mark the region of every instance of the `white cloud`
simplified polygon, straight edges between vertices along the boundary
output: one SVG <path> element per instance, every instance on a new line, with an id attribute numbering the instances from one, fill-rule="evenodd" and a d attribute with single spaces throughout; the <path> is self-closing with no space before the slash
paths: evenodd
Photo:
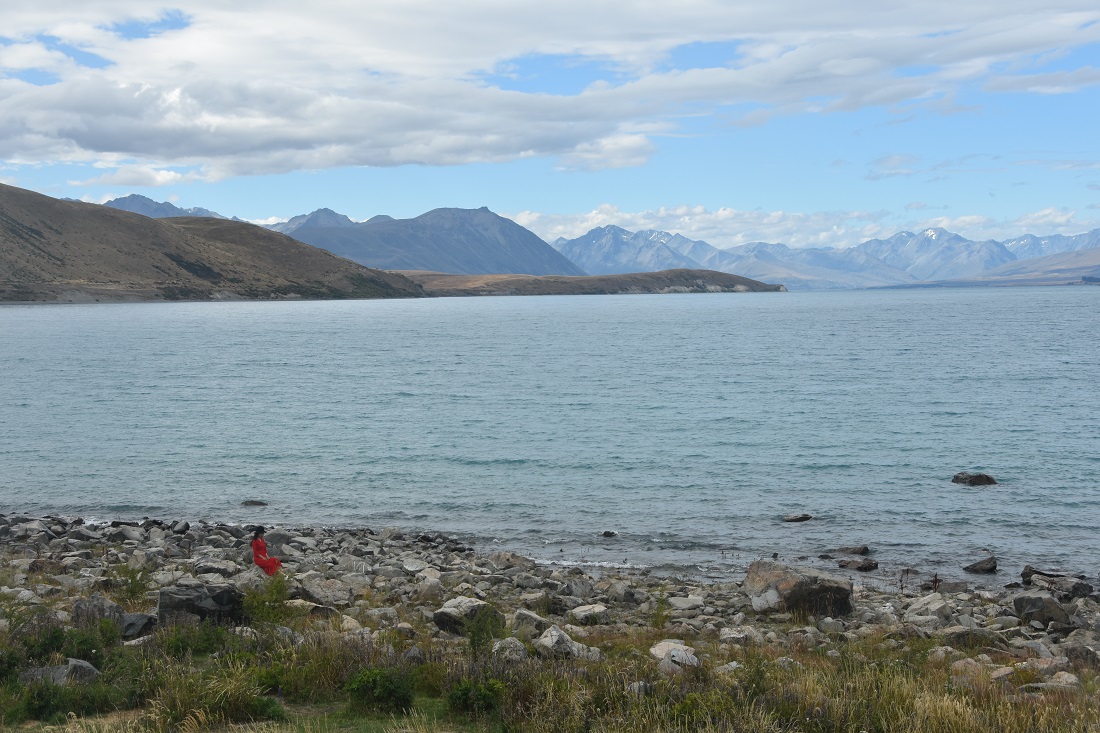
<path id="1" fill-rule="evenodd" d="M 14 42 L 0 48 L 0 160 L 19 163 L 108 161 L 124 167 L 115 183 L 179 166 L 200 169 L 206 179 L 341 166 L 442 165 L 504 161 L 533 156 L 557 157 L 564 168 L 624 167 L 644 163 L 658 145 L 648 124 L 666 130 L 684 110 L 717 113 L 747 105 L 756 111 L 740 118 L 751 123 L 777 114 L 842 110 L 915 103 L 939 104 L 963 84 L 983 79 L 989 89 L 1052 91 L 1097 83 L 1091 67 L 1048 73 L 1036 67 L 1053 52 L 1100 41 L 1100 11 L 1093 0 L 930 2 L 873 6 L 854 0 L 825 4 L 788 0 L 764 4 L 692 0 L 658 6 L 621 2 L 534 2 L 383 0 L 367 3 L 268 1 L 261 10 L 213 0 L 187 2 L 187 26 L 133 39 L 112 30 L 117 22 L 156 20 L 167 6 L 132 0 L 62 0 L 47 4 L 18 2 L 4 8 L 4 36 Z M 551 55 L 599 62 L 612 71 L 578 95 L 506 91 L 487 84 L 486 74 L 507 70 L 524 59 Z M 668 69 L 671 51 L 697 41 L 735 43 L 739 54 L 727 67 Z M 27 69 L 55 74 L 60 82 L 38 87 L 10 77 Z M 904 175 L 905 167 L 878 170 L 875 175 Z"/>
<path id="2" fill-rule="evenodd" d="M 95 178 L 83 181 L 71 181 L 69 185 L 107 185 L 157 187 L 199 180 L 201 176 L 196 172 L 181 173 L 177 171 L 157 168 L 151 166 L 137 165 L 121 165 L 108 173 Z"/>

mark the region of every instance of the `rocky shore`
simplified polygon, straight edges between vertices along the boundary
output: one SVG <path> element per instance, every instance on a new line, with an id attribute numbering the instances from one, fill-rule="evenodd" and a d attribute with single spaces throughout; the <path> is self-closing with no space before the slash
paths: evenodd
<path id="1" fill-rule="evenodd" d="M 473 620 L 488 613 L 499 631 L 492 653 L 504 658 L 536 655 L 554 658 L 600 659 L 600 639 L 645 631 L 666 637 L 648 649 L 666 674 L 708 661 L 720 669 L 737 670 L 739 651 L 753 647 L 810 650 L 833 656 L 846 644 L 876 637 L 885 651 L 917 639 L 935 641 L 928 659 L 943 659 L 956 679 L 980 678 L 1017 686 L 1016 694 L 1038 695 L 1051 690 L 1079 689 L 1082 670 L 1100 668 L 1100 597 L 1084 579 L 1026 568 L 1012 588 L 976 591 L 958 583 L 876 590 L 824 572 L 763 561 L 753 563 L 742 578 L 714 584 L 619 571 L 595 577 L 578 568 L 550 568 L 510 552 L 483 554 L 446 536 L 387 530 L 290 527 L 267 530 L 268 553 L 283 560 L 292 605 L 331 633 L 376 639 L 389 634 L 413 640 L 427 636 L 442 643 L 462 640 Z M 248 528 L 228 524 L 151 520 L 90 525 L 79 518 L 0 515 L 0 632 L 7 632 L 13 613 L 31 607 L 69 626 L 107 617 L 119 624 L 126 644 L 140 645 L 160 626 L 210 619 L 232 625 L 243 623 L 242 601 L 249 589 L 262 588 L 268 579 L 251 561 Z M 70 660 L 66 667 L 23 671 L 62 682 L 97 673 L 84 660 Z M 117 602 L 120 588 L 133 591 L 125 607 Z M 414 644 L 405 653 L 414 657 L 421 652 Z"/>

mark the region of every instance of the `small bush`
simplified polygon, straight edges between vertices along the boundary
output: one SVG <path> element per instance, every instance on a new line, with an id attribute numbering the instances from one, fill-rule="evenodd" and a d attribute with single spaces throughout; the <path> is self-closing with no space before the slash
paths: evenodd
<path id="1" fill-rule="evenodd" d="M 175 658 L 182 658 L 189 654 L 194 655 L 206 655 L 225 650 L 233 646 L 234 637 L 225 626 L 218 625 L 207 619 L 196 625 L 175 625 L 166 627 L 161 633 L 161 643 L 166 653 Z"/>
<path id="2" fill-rule="evenodd" d="M 428 697 L 437 698 L 443 694 L 447 675 L 447 668 L 440 662 L 427 662 L 414 668 L 410 674 L 416 692 Z"/>
<path id="3" fill-rule="evenodd" d="M 460 681 L 447 695 L 448 706 L 452 712 L 464 713 L 479 716 L 492 715 L 498 712 L 504 699 L 506 687 L 501 681 L 493 679 L 486 680 L 482 682 L 466 678 Z"/>
<path id="4" fill-rule="evenodd" d="M 489 607 L 483 607 L 474 617 L 465 623 L 464 630 L 470 645 L 471 656 L 476 660 L 481 658 L 490 648 L 494 639 L 503 636 L 504 626 L 496 610 Z"/>
<path id="5" fill-rule="evenodd" d="M 81 685 L 57 685 L 50 682 L 35 682 L 24 687 L 20 701 L 23 717 L 50 723 L 57 723 L 65 720 L 69 712 L 79 715 L 85 715 L 110 711 L 123 706 L 122 696 L 115 687 L 99 682 Z"/>
<path id="6" fill-rule="evenodd" d="M 379 711 L 395 713 L 408 711 L 412 707 L 414 692 L 412 681 L 404 671 L 396 669 L 379 668 L 363 669 L 345 684 L 345 689 L 349 694 L 349 708 L 354 712 Z"/>
<path id="7" fill-rule="evenodd" d="M 151 587 L 151 579 L 148 572 L 145 568 L 133 568 L 126 564 L 112 566 L 108 570 L 107 575 L 109 594 L 114 601 L 132 611 L 146 601 L 146 595 Z"/>
<path id="8" fill-rule="evenodd" d="M 243 602 L 244 613 L 249 625 L 285 625 L 302 616 L 301 612 L 286 605 L 289 598 L 289 588 L 286 576 L 280 572 L 269 578 L 262 587 L 247 590 Z"/>

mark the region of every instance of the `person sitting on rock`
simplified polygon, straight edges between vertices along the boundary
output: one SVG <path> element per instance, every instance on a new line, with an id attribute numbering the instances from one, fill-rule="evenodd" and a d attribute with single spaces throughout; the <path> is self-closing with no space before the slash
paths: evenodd
<path id="1" fill-rule="evenodd" d="M 282 567 L 282 563 L 278 558 L 268 557 L 266 543 L 264 539 L 265 529 L 263 526 L 257 526 L 254 531 L 254 535 L 251 545 L 253 553 L 253 559 L 256 565 L 260 567 L 268 576 L 272 576 Z"/>

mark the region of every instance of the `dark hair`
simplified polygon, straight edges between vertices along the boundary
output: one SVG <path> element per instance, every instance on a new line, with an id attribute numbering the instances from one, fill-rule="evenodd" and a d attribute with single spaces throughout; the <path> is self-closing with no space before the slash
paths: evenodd
<path id="1" fill-rule="evenodd" d="M 258 538 L 265 533 L 265 528 L 261 525 L 257 525 L 254 529 L 254 539 Z"/>

